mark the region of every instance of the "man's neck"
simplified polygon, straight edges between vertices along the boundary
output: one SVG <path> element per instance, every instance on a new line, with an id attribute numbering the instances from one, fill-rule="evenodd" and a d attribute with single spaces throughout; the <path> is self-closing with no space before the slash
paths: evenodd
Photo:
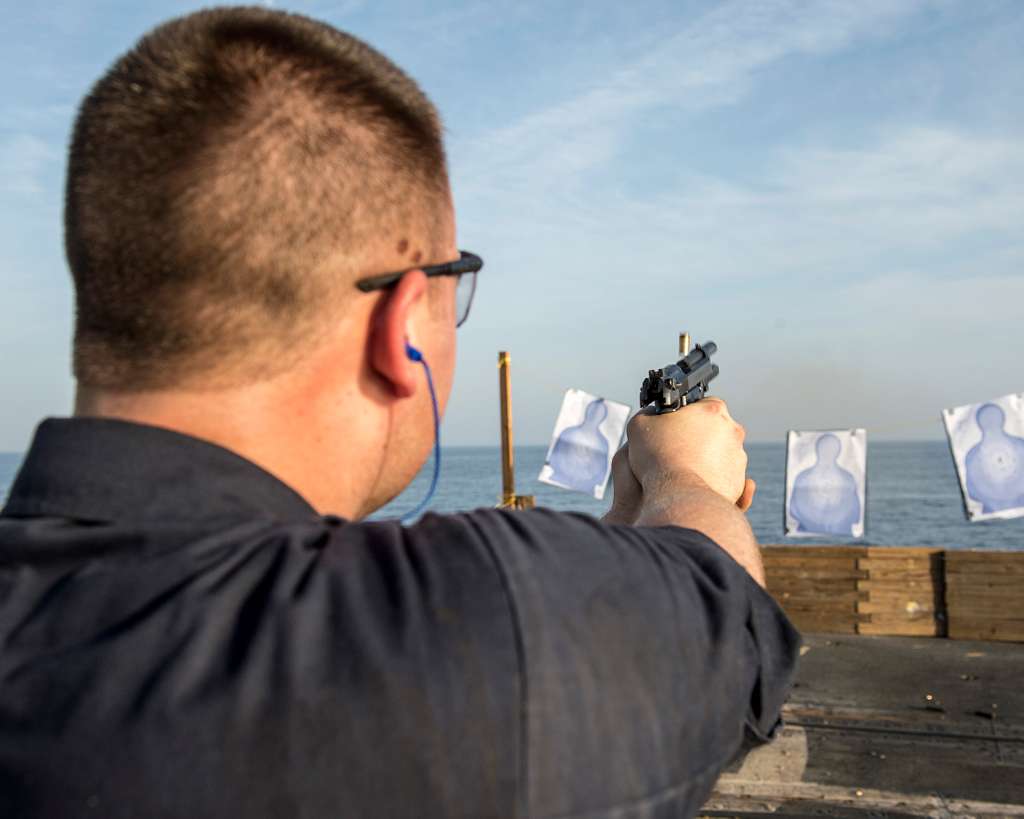
<path id="1" fill-rule="evenodd" d="M 272 382 L 239 388 L 204 391 L 159 391 L 134 393 L 78 388 L 75 406 L 75 416 L 108 417 L 169 429 L 220 445 L 248 459 L 289 485 L 321 513 L 332 513 L 348 518 L 360 516 L 367 506 L 368 488 L 375 484 L 374 463 L 365 455 L 381 432 L 372 412 L 360 412 L 357 395 L 324 396 L 295 393 L 293 388 L 280 388 Z M 338 435 L 340 417 L 345 419 L 345 435 Z"/>

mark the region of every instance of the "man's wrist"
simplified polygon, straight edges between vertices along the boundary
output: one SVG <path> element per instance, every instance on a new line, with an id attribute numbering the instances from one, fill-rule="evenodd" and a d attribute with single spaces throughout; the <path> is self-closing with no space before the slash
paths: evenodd
<path id="1" fill-rule="evenodd" d="M 605 524 L 634 525 L 639 517 L 642 507 L 642 503 L 630 504 L 620 504 L 613 501 L 612 505 L 601 519 Z"/>
<path id="2" fill-rule="evenodd" d="M 752 575 L 754 580 L 763 586 L 765 582 L 763 566 L 758 545 L 745 514 L 701 479 L 691 473 L 684 475 L 678 474 L 645 483 L 642 508 L 635 524 L 641 526 L 657 526 L 674 525 L 701 531 L 721 547 Z M 646 493 L 649 484 L 652 494 Z"/>
<path id="3" fill-rule="evenodd" d="M 658 501 L 682 494 L 706 492 L 715 492 L 697 473 L 687 470 L 650 470 L 640 480 L 642 491 L 643 505 L 645 506 L 650 502 L 656 505 Z"/>

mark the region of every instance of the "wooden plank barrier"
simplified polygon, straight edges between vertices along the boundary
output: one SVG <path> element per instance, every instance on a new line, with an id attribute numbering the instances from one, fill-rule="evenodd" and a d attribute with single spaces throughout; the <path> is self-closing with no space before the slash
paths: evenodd
<path id="1" fill-rule="evenodd" d="M 811 632 L 856 633 L 860 617 L 856 608 L 862 593 L 858 588 L 858 582 L 867 577 L 857 564 L 867 553 L 867 547 L 824 546 L 767 546 L 763 551 L 768 590 L 780 604 L 798 629 Z"/>
<path id="2" fill-rule="evenodd" d="M 858 588 L 867 594 L 858 607 L 858 612 L 867 615 L 867 620 L 860 623 L 858 631 L 863 634 L 916 636 L 946 636 L 946 616 L 944 606 L 943 551 L 938 549 L 887 547 L 868 547 L 866 556 L 858 561 L 858 565 L 865 575 L 865 579 L 859 581 Z"/>
<path id="3" fill-rule="evenodd" d="M 948 551 L 946 555 L 946 600 L 950 637 L 961 639 L 1024 641 L 1024 553 L 967 551 Z"/>
<path id="4" fill-rule="evenodd" d="M 768 589 L 799 629 L 810 632 L 947 637 L 965 639 L 1024 641 L 1024 553 L 963 551 L 916 547 L 844 546 L 793 546 L 771 545 L 763 548 Z"/>

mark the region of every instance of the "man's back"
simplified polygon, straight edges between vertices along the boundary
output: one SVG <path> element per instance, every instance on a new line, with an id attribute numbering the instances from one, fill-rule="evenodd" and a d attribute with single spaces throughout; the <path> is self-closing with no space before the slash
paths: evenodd
<path id="1" fill-rule="evenodd" d="M 413 527 L 322 518 L 287 486 L 228 450 L 164 430 L 119 422 L 82 419 L 44 423 L 0 521 L 0 786 L 11 815 L 56 816 L 426 816 L 678 816 L 693 812 L 747 735 L 761 738 L 773 728 L 791 673 L 797 636 L 766 594 L 719 548 L 693 531 L 602 526 L 587 518 L 541 512 L 518 515 L 493 511 L 426 519 Z"/>

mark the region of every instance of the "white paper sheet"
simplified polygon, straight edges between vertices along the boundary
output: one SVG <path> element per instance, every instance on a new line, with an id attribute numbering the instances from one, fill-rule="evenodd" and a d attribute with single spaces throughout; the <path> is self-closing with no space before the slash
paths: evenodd
<path id="1" fill-rule="evenodd" d="M 968 521 L 1024 517 L 1024 394 L 1012 394 L 986 402 L 944 410 L 943 418 L 955 463 Z"/>
<path id="2" fill-rule="evenodd" d="M 866 432 L 863 428 L 825 431 L 790 431 L 787 440 L 785 526 L 786 536 L 809 536 L 832 535 L 860 538 L 864 536 L 866 497 Z"/>
<path id="3" fill-rule="evenodd" d="M 540 481 L 559 487 L 589 494 L 599 500 L 603 498 L 610 474 L 612 458 L 620 445 L 630 413 L 629 406 L 597 397 L 581 390 L 569 389 L 566 393 L 557 419 L 546 459 L 539 476 Z"/>

